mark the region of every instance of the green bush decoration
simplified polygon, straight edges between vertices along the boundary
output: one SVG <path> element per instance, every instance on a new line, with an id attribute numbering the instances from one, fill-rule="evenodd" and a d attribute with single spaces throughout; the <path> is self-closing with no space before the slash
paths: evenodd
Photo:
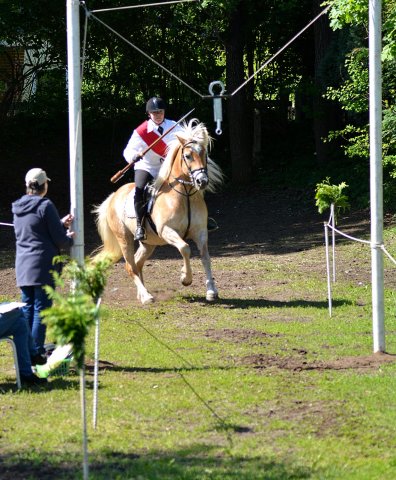
<path id="1" fill-rule="evenodd" d="M 42 312 L 44 322 L 48 327 L 49 331 L 54 337 L 56 342 L 62 345 L 70 343 L 73 347 L 73 355 L 78 367 L 82 368 L 84 363 L 85 339 L 91 326 L 95 324 L 96 317 L 98 313 L 96 303 L 104 289 L 106 281 L 106 272 L 110 264 L 109 260 L 105 259 L 96 263 L 87 260 L 84 265 L 80 265 L 74 260 L 68 260 L 60 276 L 57 272 L 53 273 L 55 288 L 48 286 L 43 287 L 53 302 L 52 306 Z M 65 294 L 66 280 L 71 284 L 71 290 Z M 66 257 L 56 257 L 55 262 L 64 262 Z"/>
<path id="2" fill-rule="evenodd" d="M 339 215 L 340 209 L 344 211 L 350 207 L 349 201 L 347 196 L 343 192 L 344 189 L 348 187 L 348 186 L 344 181 L 338 185 L 334 185 L 330 184 L 330 179 L 328 176 L 323 182 L 316 184 L 315 197 L 316 203 L 315 203 L 318 208 L 319 213 L 322 213 L 328 209 L 330 209 L 331 204 L 334 204 L 334 211 L 335 221 L 337 224 L 338 213 Z"/>

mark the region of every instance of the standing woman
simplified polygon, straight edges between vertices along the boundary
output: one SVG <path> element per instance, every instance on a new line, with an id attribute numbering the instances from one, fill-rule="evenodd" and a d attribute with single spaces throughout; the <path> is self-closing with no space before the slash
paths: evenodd
<path id="1" fill-rule="evenodd" d="M 46 353 L 44 346 L 46 331 L 46 327 L 41 321 L 41 311 L 51 306 L 51 301 L 43 289 L 44 285 L 54 286 L 51 270 L 59 270 L 59 266 L 53 264 L 53 258 L 60 254 L 60 250 L 71 247 L 75 233 L 67 230 L 71 225 L 73 218 L 70 214 L 61 219 L 55 206 L 50 199 L 44 197 L 48 190 L 48 178 L 45 171 L 40 168 L 33 168 L 27 172 L 25 179 L 26 187 L 26 194 L 12 204 L 12 209 L 16 240 L 16 277 L 17 285 L 21 290 L 21 301 L 27 304 L 22 309 L 32 334 L 34 345 L 30 352 L 32 357 Z"/>

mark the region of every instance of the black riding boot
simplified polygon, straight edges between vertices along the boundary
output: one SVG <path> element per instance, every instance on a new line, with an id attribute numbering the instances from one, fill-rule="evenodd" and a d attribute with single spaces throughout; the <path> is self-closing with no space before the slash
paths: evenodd
<path id="1" fill-rule="evenodd" d="M 146 238 L 146 233 L 144 227 L 141 226 L 141 221 L 140 219 L 136 217 L 136 228 L 134 238 L 139 241 L 147 239 Z"/>
<path id="2" fill-rule="evenodd" d="M 140 189 L 136 188 L 135 194 L 134 201 L 136 216 L 136 228 L 134 238 L 139 241 L 146 239 L 146 233 L 144 227 L 142 226 L 146 212 L 146 206 L 144 201 L 142 197 L 142 193 Z"/>

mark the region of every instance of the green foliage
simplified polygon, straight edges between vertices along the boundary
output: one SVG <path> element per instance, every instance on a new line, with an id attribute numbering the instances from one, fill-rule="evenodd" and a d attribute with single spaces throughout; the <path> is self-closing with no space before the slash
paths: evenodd
<path id="1" fill-rule="evenodd" d="M 368 4 L 367 0 L 330 0 L 323 3 L 326 5 L 332 5 L 329 13 L 330 21 L 330 25 L 334 30 L 343 28 L 346 25 L 367 23 L 368 9 Z"/>
<path id="2" fill-rule="evenodd" d="M 83 367 L 85 348 L 85 340 L 90 328 L 95 322 L 98 312 L 95 303 L 102 293 L 106 282 L 106 272 L 111 263 L 105 259 L 96 263 L 86 261 L 84 265 L 79 265 L 76 260 L 69 260 L 63 270 L 61 275 L 54 273 L 55 286 L 60 290 L 48 286 L 44 288 L 54 304 L 49 308 L 43 311 L 43 321 L 48 327 L 49 332 L 60 345 L 73 344 L 73 354 L 79 368 Z M 66 289 L 66 281 L 73 283 L 70 292 L 64 293 Z M 57 261 L 64 261 L 64 257 L 58 257 Z"/>
<path id="3" fill-rule="evenodd" d="M 345 62 L 345 66 L 348 77 L 339 88 L 328 87 L 325 97 L 331 100 L 336 100 L 341 104 L 341 108 L 347 111 L 352 111 L 358 113 L 367 112 L 368 106 L 368 90 L 369 86 L 368 69 L 368 48 L 357 48 L 348 54 Z"/>
<path id="4" fill-rule="evenodd" d="M 334 209 L 335 221 L 337 222 L 338 215 L 341 209 L 344 211 L 351 206 L 349 204 L 348 197 L 342 191 L 349 186 L 344 182 L 342 182 L 338 185 L 330 184 L 330 178 L 328 177 L 323 181 L 316 185 L 315 198 L 319 213 L 323 213 L 325 210 L 329 209 L 332 204 L 334 205 Z"/>
<path id="5" fill-rule="evenodd" d="M 62 275 L 66 278 L 76 282 L 76 289 L 77 289 L 88 295 L 96 302 L 102 294 L 105 287 L 107 278 L 106 276 L 108 269 L 112 264 L 110 260 L 106 258 L 96 262 L 87 259 L 84 265 L 80 265 L 74 260 L 69 260 L 63 269 Z M 62 257 L 59 261 L 63 261 Z"/>
<path id="6" fill-rule="evenodd" d="M 369 128 L 368 119 L 369 97 L 368 53 L 367 36 L 368 2 L 361 0 L 354 1 L 346 0 L 327 1 L 331 6 L 330 12 L 331 26 L 334 30 L 342 28 L 350 34 L 354 41 L 345 57 L 345 73 L 341 82 L 328 87 L 324 97 L 337 102 L 345 112 L 345 125 L 336 131 L 330 131 L 326 141 L 337 140 L 346 155 L 355 162 L 354 172 L 367 168 L 369 156 Z M 396 28 L 396 0 L 384 0 L 382 12 L 383 22 L 382 26 L 383 38 L 382 64 L 383 136 L 383 170 L 384 202 L 386 209 L 394 209 L 396 204 L 394 180 L 396 176 L 395 160 L 396 150 L 395 108 L 396 92 Z"/>

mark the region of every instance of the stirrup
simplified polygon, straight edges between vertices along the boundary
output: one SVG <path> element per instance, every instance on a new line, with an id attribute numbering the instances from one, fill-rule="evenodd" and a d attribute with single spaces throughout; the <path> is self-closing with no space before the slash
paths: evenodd
<path id="1" fill-rule="evenodd" d="M 208 232 L 212 232 L 218 230 L 219 227 L 217 223 L 212 217 L 208 217 L 207 224 L 207 228 Z"/>
<path id="2" fill-rule="evenodd" d="M 140 226 L 137 226 L 134 236 L 135 240 L 141 241 L 146 239 L 146 233 L 144 228 Z"/>

